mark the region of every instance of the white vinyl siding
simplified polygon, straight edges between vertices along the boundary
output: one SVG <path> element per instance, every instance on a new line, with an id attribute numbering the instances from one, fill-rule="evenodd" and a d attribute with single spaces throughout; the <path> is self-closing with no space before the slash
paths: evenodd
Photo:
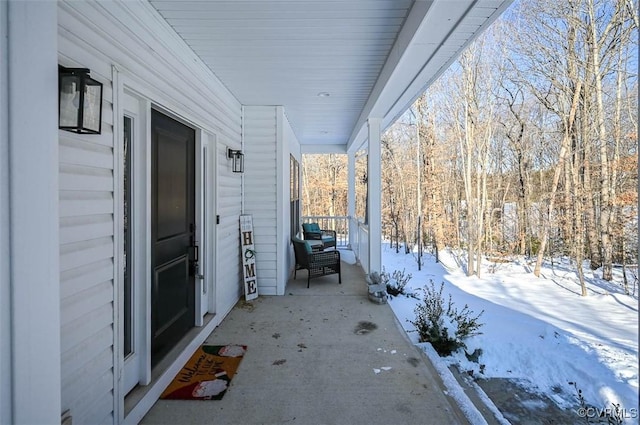
<path id="1" fill-rule="evenodd" d="M 280 278 L 285 283 L 293 272 L 295 265 L 295 260 L 293 248 L 291 241 L 291 229 L 290 190 L 290 171 L 289 166 L 290 156 L 292 156 L 301 164 L 300 144 L 283 110 L 280 119 L 282 123 L 282 145 L 284 165 L 282 172 L 281 180 L 283 185 L 282 200 L 283 205 L 282 212 L 283 218 L 282 229 L 280 236 L 280 242 L 282 246 L 279 265 L 279 272 Z"/>
<path id="2" fill-rule="evenodd" d="M 216 288 L 216 313 L 225 315 L 241 295 L 238 238 L 238 219 L 241 203 L 241 177 L 232 173 L 225 155 L 227 147 L 241 149 L 241 105 L 185 45 L 147 2 L 93 2 L 61 1 L 58 8 L 59 35 L 58 40 L 60 65 L 90 68 L 92 77 L 104 84 L 102 135 L 81 135 L 59 131 L 60 241 L 62 411 L 69 409 L 75 424 L 118 423 L 114 407 L 119 403 L 114 398 L 117 393 L 114 360 L 116 330 L 121 326 L 113 319 L 118 316 L 115 283 L 119 277 L 114 260 L 116 253 L 114 215 L 119 214 L 116 187 L 121 176 L 115 175 L 114 166 L 120 159 L 114 157 L 118 137 L 113 132 L 114 110 L 117 87 L 112 87 L 111 77 L 114 66 L 138 94 L 189 123 L 215 136 L 217 153 L 217 202 L 215 214 L 220 214 L 220 224 L 216 226 L 217 241 Z M 235 273 L 227 274 L 231 263 L 237 264 Z"/>
<path id="3" fill-rule="evenodd" d="M 277 137 L 276 114 L 277 108 L 273 106 L 245 106 L 244 112 L 245 162 L 245 181 L 244 185 L 245 201 L 245 213 L 253 215 L 254 240 L 256 255 L 256 272 L 258 283 L 258 291 L 260 295 L 276 295 L 277 287 L 277 240 L 278 236 L 277 227 L 277 182 L 276 173 Z"/>
<path id="4" fill-rule="evenodd" d="M 243 293 L 241 270 L 239 224 L 239 216 L 241 212 L 241 174 L 231 172 L 231 162 L 226 155 L 227 146 L 235 150 L 241 149 L 240 142 L 233 144 L 222 142 L 218 142 L 217 159 L 218 174 L 217 179 L 217 213 L 220 217 L 220 223 L 217 227 L 217 262 L 219 266 L 216 270 L 218 285 L 216 291 L 216 312 L 224 317 L 238 299 Z"/>
<path id="5" fill-rule="evenodd" d="M 0 341 L 11 341 L 11 335 L 10 272 L 10 222 L 9 193 L 10 189 L 9 180 L 9 138 L 8 125 L 9 121 L 8 78 L 8 67 L 9 55 L 7 43 L 8 39 L 7 25 L 1 25 L 0 30 L 0 75 L 0 134 Z M 9 423 L 12 416 L 11 373 L 11 346 L 5 342 L 0 344 L 0 423 Z M 7 23 L 8 11 L 8 2 L 0 2 L 0 22 Z"/>
<path id="6" fill-rule="evenodd" d="M 106 419 L 108 424 L 113 422 L 113 402 L 114 284 L 113 193 L 114 181 L 113 170 L 112 93 L 108 76 L 92 71 L 92 77 L 104 83 L 102 135 L 96 136 L 83 136 L 63 131 L 59 131 L 60 269 L 61 301 L 61 346 L 62 408 L 71 410 L 74 422 L 83 423 Z M 94 199 L 108 200 L 93 206 Z"/>
<path id="7" fill-rule="evenodd" d="M 244 186 L 245 202 L 245 213 L 253 215 L 253 222 L 256 252 L 256 271 L 260 295 L 282 295 L 293 266 L 293 253 L 290 242 L 290 180 L 289 159 L 290 153 L 300 160 L 300 145 L 281 106 L 244 106 L 244 122 L 245 182 Z"/>

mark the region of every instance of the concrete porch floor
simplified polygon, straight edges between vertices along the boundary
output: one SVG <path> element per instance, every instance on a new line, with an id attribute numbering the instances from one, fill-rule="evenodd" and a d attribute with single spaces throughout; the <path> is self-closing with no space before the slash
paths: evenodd
<path id="1" fill-rule="evenodd" d="M 464 424 L 468 422 L 454 400 L 445 395 L 440 377 L 426 358 L 407 338 L 389 306 L 374 304 L 368 300 L 362 268 L 342 262 L 342 285 L 336 275 L 312 279 L 310 288 L 306 288 L 307 273 L 304 269 L 288 282 L 285 296 L 263 296 L 251 302 L 240 301 L 205 341 L 209 344 L 243 344 L 248 346 L 247 352 L 223 399 L 207 401 L 158 400 L 143 419 L 142 424 L 392 424 Z"/>

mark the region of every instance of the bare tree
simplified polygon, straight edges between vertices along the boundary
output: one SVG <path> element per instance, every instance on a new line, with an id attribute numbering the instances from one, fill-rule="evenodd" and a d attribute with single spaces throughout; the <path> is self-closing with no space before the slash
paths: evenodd
<path id="1" fill-rule="evenodd" d="M 437 254 L 448 246 L 467 249 L 467 274 L 480 273 L 484 252 L 504 252 L 537 255 L 534 273 L 540 276 L 543 258 L 565 253 L 571 256 L 586 294 L 582 272 L 582 259 L 588 259 L 593 270 L 602 267 L 604 279 L 610 279 L 613 261 L 626 261 L 626 252 L 638 249 L 636 229 L 631 230 L 629 221 L 637 221 L 637 150 L 638 116 L 637 34 L 638 30 L 637 0 L 520 0 L 507 13 L 505 19 L 484 33 L 413 105 L 414 119 L 407 114 L 383 136 L 383 224 L 386 236 L 394 240 L 397 250 L 402 242 L 406 253 L 418 239 L 431 241 Z M 346 159 L 339 155 L 317 156 L 303 162 L 305 215 L 346 214 L 346 185 L 340 182 L 346 172 Z M 356 209 L 358 217 L 366 217 L 366 155 L 359 155 L 356 162 Z M 420 216 L 426 218 L 423 234 L 415 222 Z"/>

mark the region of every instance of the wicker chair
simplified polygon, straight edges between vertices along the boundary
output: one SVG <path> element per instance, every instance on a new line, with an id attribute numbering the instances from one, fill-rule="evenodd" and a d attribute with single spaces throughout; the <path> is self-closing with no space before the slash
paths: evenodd
<path id="1" fill-rule="evenodd" d="M 340 252 L 337 250 L 321 251 L 313 252 L 308 243 L 298 238 L 293 238 L 294 249 L 296 261 L 296 268 L 294 274 L 295 279 L 297 270 L 304 269 L 308 270 L 307 288 L 310 284 L 310 279 L 317 277 L 338 273 L 339 278 L 338 280 L 341 285 L 341 273 Z"/>
<path id="2" fill-rule="evenodd" d="M 333 230 L 321 229 L 317 223 L 305 223 L 302 224 L 304 239 L 309 240 L 322 240 L 323 244 L 323 248 L 336 247 L 336 232 Z"/>

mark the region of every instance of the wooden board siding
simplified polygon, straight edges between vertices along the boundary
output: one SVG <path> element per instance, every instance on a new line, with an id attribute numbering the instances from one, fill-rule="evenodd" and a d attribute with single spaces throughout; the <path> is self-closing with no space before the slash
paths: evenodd
<path id="1" fill-rule="evenodd" d="M 245 150 L 245 213 L 253 215 L 256 258 L 256 271 L 260 295 L 276 295 L 277 285 L 277 249 L 277 240 L 278 236 L 277 227 L 277 192 L 276 165 L 277 144 L 276 107 L 272 106 L 246 106 L 244 110 Z"/>
<path id="2" fill-rule="evenodd" d="M 70 409 L 74 423 L 117 423 L 114 353 L 116 349 L 117 303 L 115 286 L 119 273 L 116 269 L 116 240 L 114 215 L 119 214 L 116 201 L 118 180 L 116 164 L 117 139 L 114 133 L 114 111 L 118 108 L 113 103 L 119 87 L 113 87 L 111 79 L 113 65 L 138 94 L 215 137 L 217 180 L 217 203 L 215 212 L 221 219 L 217 226 L 216 311 L 224 317 L 240 296 L 240 261 L 237 236 L 241 180 L 240 175 L 232 173 L 225 155 L 226 147 L 241 149 L 241 105 L 184 44 L 147 2 L 92 2 L 60 1 L 58 8 L 59 35 L 58 42 L 60 64 L 67 66 L 91 68 L 91 76 L 104 84 L 102 135 L 81 135 L 59 131 L 60 243 L 62 410 Z M 235 261 L 237 273 L 221 273 L 219 269 L 229 270 Z"/>

